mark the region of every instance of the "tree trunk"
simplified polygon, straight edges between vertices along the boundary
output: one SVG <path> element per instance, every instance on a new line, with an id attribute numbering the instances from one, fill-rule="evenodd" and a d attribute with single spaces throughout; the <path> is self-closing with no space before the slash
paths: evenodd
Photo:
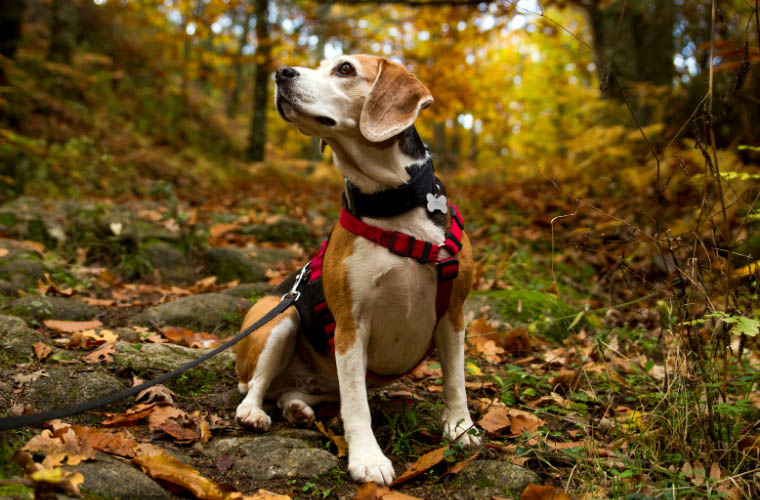
<path id="1" fill-rule="evenodd" d="M 21 38 L 22 18 L 25 7 L 25 0 L 0 0 L 0 55 L 11 60 L 15 58 L 16 51 Z M 2 64 L 0 64 L 0 86 L 4 86 L 8 84 L 7 78 Z"/>
<path id="2" fill-rule="evenodd" d="M 227 115 L 232 118 L 236 113 L 238 107 L 240 90 L 242 86 L 243 58 L 244 47 L 246 46 L 248 37 L 251 18 L 251 14 L 246 10 L 242 17 L 243 21 L 243 30 L 235 59 L 234 66 L 235 82 L 227 107 Z"/>
<path id="3" fill-rule="evenodd" d="M 255 0 L 255 9 L 257 42 L 253 104 L 253 112 L 247 157 L 249 161 L 263 161 L 265 157 L 267 110 L 269 101 L 268 86 L 272 71 L 270 31 L 270 26 L 268 18 L 269 8 L 269 0 Z"/>
<path id="4" fill-rule="evenodd" d="M 633 0 L 614 0 L 607 2 L 594 0 L 586 7 L 593 33 L 595 47 L 599 55 L 597 66 L 602 89 L 608 98 L 622 99 L 621 87 L 629 94 L 628 89 L 631 85 L 639 82 L 670 86 L 675 75 L 673 60 L 675 52 L 674 31 L 677 7 L 674 2 L 667 1 Z M 647 122 L 649 113 L 641 98 L 632 100 L 633 105 L 643 122 Z M 626 4 L 626 9 L 621 20 L 621 8 Z M 611 68 L 606 61 L 612 61 Z"/>
<path id="5" fill-rule="evenodd" d="M 76 45 L 77 23 L 77 8 L 75 0 L 52 0 L 51 8 L 50 41 L 48 56 L 48 60 L 67 64 L 71 63 L 72 54 Z"/>

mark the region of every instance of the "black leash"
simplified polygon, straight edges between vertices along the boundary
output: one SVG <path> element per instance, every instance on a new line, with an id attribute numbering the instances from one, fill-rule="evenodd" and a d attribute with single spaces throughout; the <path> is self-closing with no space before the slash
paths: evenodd
<path id="1" fill-rule="evenodd" d="M 16 416 L 0 419 L 0 430 L 4 430 L 27 426 L 33 426 L 52 419 L 67 417 L 110 404 L 128 397 L 155 385 L 162 383 L 200 364 L 234 345 L 244 338 L 276 317 L 296 301 L 299 294 L 291 291 L 284 295 L 278 305 L 252 325 L 219 347 L 192 361 L 178 368 L 137 386 L 129 388 L 92 400 L 86 401 L 82 403 L 37 414 Z"/>

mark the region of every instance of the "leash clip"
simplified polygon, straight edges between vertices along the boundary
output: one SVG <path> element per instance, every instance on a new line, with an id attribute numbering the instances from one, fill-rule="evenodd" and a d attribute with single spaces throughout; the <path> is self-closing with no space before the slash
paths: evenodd
<path id="1" fill-rule="evenodd" d="M 301 270 L 298 274 L 294 283 L 290 290 L 281 297 L 281 302 L 289 298 L 293 298 L 294 302 L 300 298 L 301 293 L 297 290 L 311 263 L 307 263 Z"/>

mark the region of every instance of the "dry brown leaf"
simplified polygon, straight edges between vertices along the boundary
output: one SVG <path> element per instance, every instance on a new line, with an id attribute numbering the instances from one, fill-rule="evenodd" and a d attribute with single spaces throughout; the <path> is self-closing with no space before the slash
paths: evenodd
<path id="1" fill-rule="evenodd" d="M 363 484 L 358 487 L 352 500 L 422 500 L 417 497 L 410 496 L 399 492 L 393 491 L 386 487 L 382 486 L 382 487 L 373 482 L 369 482 Z"/>
<path id="2" fill-rule="evenodd" d="M 32 345 L 36 358 L 41 361 L 50 355 L 52 351 L 51 347 L 42 342 L 37 342 Z"/>
<path id="3" fill-rule="evenodd" d="M 43 324 L 47 327 L 59 331 L 67 333 L 73 333 L 101 327 L 103 325 L 99 320 L 83 321 L 47 320 L 43 320 Z"/>
<path id="4" fill-rule="evenodd" d="M 157 405 L 157 403 L 152 403 L 148 404 L 139 404 L 132 407 L 122 414 L 104 413 L 105 420 L 100 424 L 106 427 L 125 426 L 129 426 L 136 425 L 138 421 L 148 417 L 153 412 Z"/>
<path id="5" fill-rule="evenodd" d="M 157 384 L 138 393 L 135 398 L 135 402 L 149 403 L 154 402 L 165 403 L 169 405 L 174 405 L 173 397 L 176 397 L 176 394 L 163 384 Z M 145 382 L 137 377 L 133 377 L 133 382 L 132 386 L 135 387 Z"/>
<path id="6" fill-rule="evenodd" d="M 188 443 L 200 439 L 200 432 L 195 428 L 184 427 L 175 421 L 167 421 L 154 428 L 160 430 L 173 437 L 180 443 Z"/>
<path id="7" fill-rule="evenodd" d="M 471 352 L 482 355 L 484 360 L 489 363 L 496 364 L 501 362 L 500 354 L 505 354 L 505 350 L 497 345 L 496 341 L 483 336 L 481 337 L 476 337 L 468 339 L 471 345 Z"/>
<path id="8" fill-rule="evenodd" d="M 572 500 L 570 496 L 569 496 L 560 489 L 553 486 L 546 486 L 533 484 L 529 484 L 522 493 L 520 497 L 521 500 Z"/>
<path id="9" fill-rule="evenodd" d="M 81 473 L 70 471 L 65 471 L 60 468 L 43 468 L 29 474 L 28 478 L 37 483 L 46 483 L 60 489 L 74 494 L 78 496 L 80 494 L 79 487 L 84 481 L 84 477 Z"/>
<path id="10" fill-rule="evenodd" d="M 5 248 L 0 248 L 0 258 L 7 256 L 9 252 L 9 250 Z"/>
<path id="11" fill-rule="evenodd" d="M 188 416 L 183 410 L 167 405 L 158 405 L 160 406 L 155 406 L 148 416 L 148 425 L 152 430 L 157 429 L 171 419 L 183 419 Z"/>
<path id="12" fill-rule="evenodd" d="M 109 363 L 113 362 L 113 358 L 111 356 L 115 351 L 115 342 L 110 342 L 105 344 L 104 344 L 98 349 L 85 356 L 80 357 L 82 360 L 88 363 L 97 363 L 104 362 Z"/>
<path id="13" fill-rule="evenodd" d="M 540 421 L 537 417 L 529 415 L 518 414 L 516 415 L 510 415 L 511 420 L 510 427 L 510 436 L 515 437 L 522 435 L 525 432 L 533 432 L 539 427 Z"/>
<path id="14" fill-rule="evenodd" d="M 10 377 L 16 384 L 20 385 L 24 385 L 35 381 L 41 377 L 49 377 L 48 373 L 44 370 L 40 370 L 27 374 L 19 373 Z"/>
<path id="15" fill-rule="evenodd" d="M 110 330 L 102 329 L 99 331 L 88 329 L 89 330 L 78 331 L 72 334 L 67 347 L 77 347 L 92 348 L 106 343 L 115 342 L 118 340 L 118 335 Z"/>
<path id="16" fill-rule="evenodd" d="M 487 411 L 487 413 L 478 421 L 478 425 L 484 430 L 493 434 L 497 434 L 510 425 L 510 420 L 506 408 L 502 406 L 494 406 Z"/>
<path id="17" fill-rule="evenodd" d="M 217 336 L 203 332 L 195 332 L 179 327 L 167 327 L 161 329 L 162 334 L 171 342 L 177 344 L 196 349 L 205 348 L 215 348 L 223 343 Z"/>
<path id="18" fill-rule="evenodd" d="M 456 463 L 448 470 L 446 474 L 458 474 L 463 470 L 473 461 L 480 455 L 479 450 L 469 457 Z"/>
<path id="19" fill-rule="evenodd" d="M 75 425 L 71 425 L 71 429 L 82 439 L 86 441 L 95 450 L 130 458 L 135 456 L 135 451 L 138 445 L 137 441 L 121 433 L 105 431 L 92 427 Z"/>
<path id="20" fill-rule="evenodd" d="M 226 500 L 292 500 L 290 496 L 279 494 L 262 489 L 259 489 L 258 492 L 252 495 L 243 495 L 242 493 L 234 492 L 227 495 Z"/>
<path id="21" fill-rule="evenodd" d="M 500 343 L 504 350 L 508 353 L 515 356 L 524 356 L 531 352 L 531 341 L 525 328 L 519 328 L 506 332 L 502 338 Z"/>
<path id="22" fill-rule="evenodd" d="M 718 481 L 720 480 L 722 476 L 722 472 L 720 466 L 717 462 L 713 462 L 712 466 L 711 466 L 709 474 L 709 478 L 714 481 Z"/>
<path id="23" fill-rule="evenodd" d="M 77 293 L 71 288 L 61 288 L 56 284 L 52 280 L 50 274 L 46 273 L 44 275 L 45 281 L 38 279 L 37 282 L 38 285 L 37 290 L 40 295 L 48 295 L 46 294 L 58 295 L 66 297 L 71 297 Z"/>
<path id="24" fill-rule="evenodd" d="M 172 484 L 191 493 L 200 499 L 209 500 L 223 500 L 228 496 L 215 482 L 203 476 L 199 472 L 188 465 L 172 457 L 161 449 L 152 445 L 143 444 L 138 447 L 136 456 L 132 459 L 133 463 L 139 465 L 145 473 L 158 480 Z"/>
<path id="25" fill-rule="evenodd" d="M 133 326 L 133 329 L 138 332 L 138 335 L 141 341 L 147 341 L 153 343 L 165 343 L 168 341 L 157 333 L 145 327 L 139 326 Z"/>
<path id="26" fill-rule="evenodd" d="M 44 244 L 34 241 L 29 240 L 25 240 L 20 242 L 20 246 L 24 248 L 35 252 L 42 256 L 46 253 L 47 250 Z"/>
<path id="27" fill-rule="evenodd" d="M 320 432 L 337 446 L 337 457 L 341 457 L 346 456 L 348 451 L 348 447 L 347 442 L 344 436 L 338 436 L 330 429 L 326 429 L 324 425 L 320 421 L 315 421 L 315 425 Z"/>
<path id="28" fill-rule="evenodd" d="M 101 299 L 89 297 L 82 297 L 81 300 L 86 303 L 93 306 L 100 306 L 109 307 L 115 305 L 116 301 L 112 299 Z"/>
<path id="29" fill-rule="evenodd" d="M 68 465 L 76 465 L 85 460 L 95 458 L 95 450 L 85 441 L 79 438 L 73 430 L 66 428 L 53 432 L 46 429 L 40 434 L 28 441 L 22 450 L 42 453 L 46 454 L 42 464 L 45 468 L 51 468 L 59 466 L 65 460 Z"/>
<path id="30" fill-rule="evenodd" d="M 445 458 L 445 453 L 449 448 L 448 446 L 444 446 L 423 455 L 413 464 L 398 478 L 391 485 L 395 486 L 416 477 L 426 471 L 443 461 Z"/>

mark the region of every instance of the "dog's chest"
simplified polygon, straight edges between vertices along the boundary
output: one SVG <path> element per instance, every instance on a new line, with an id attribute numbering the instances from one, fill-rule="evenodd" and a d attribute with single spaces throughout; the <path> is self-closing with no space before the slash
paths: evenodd
<path id="1" fill-rule="evenodd" d="M 435 302 L 437 287 L 437 272 L 434 264 L 421 264 L 416 260 L 395 255 L 386 248 L 362 238 L 356 238 L 352 254 L 345 260 L 353 302 L 352 312 L 356 321 L 359 336 L 368 336 L 368 368 L 374 372 L 387 375 L 404 373 L 413 367 L 425 354 L 432 340 L 433 331 L 436 323 Z M 364 219 L 367 223 L 384 229 L 400 231 L 433 243 L 441 243 L 444 239 L 444 230 L 436 225 L 427 217 L 421 207 L 401 216 L 385 219 Z"/>

